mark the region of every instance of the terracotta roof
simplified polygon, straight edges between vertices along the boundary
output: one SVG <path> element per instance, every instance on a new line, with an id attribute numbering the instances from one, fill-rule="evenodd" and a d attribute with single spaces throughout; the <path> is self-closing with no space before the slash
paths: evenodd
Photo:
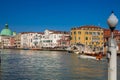
<path id="1" fill-rule="evenodd" d="M 36 33 L 34 32 L 21 32 L 21 34 L 25 34 L 32 33 Z"/>
<path id="2" fill-rule="evenodd" d="M 105 29 L 104 27 L 104 31 L 110 31 L 110 29 Z M 118 30 L 113 30 L 116 31 L 120 31 Z"/>
<path id="3" fill-rule="evenodd" d="M 45 34 L 42 32 L 36 32 L 39 34 Z"/>
<path id="4" fill-rule="evenodd" d="M 48 30 L 54 33 L 52 34 L 64 34 L 62 33 L 66 34 L 69 34 L 69 32 L 64 31 L 60 31 L 52 30 Z"/>
<path id="5" fill-rule="evenodd" d="M 99 28 L 104 29 L 99 26 L 89 25 L 84 25 L 86 26 L 82 26 L 73 28 L 71 29 L 77 29 L 88 28 Z"/>
<path id="6" fill-rule="evenodd" d="M 21 32 L 21 34 L 26 34 L 33 33 L 44 34 L 43 32 Z"/>

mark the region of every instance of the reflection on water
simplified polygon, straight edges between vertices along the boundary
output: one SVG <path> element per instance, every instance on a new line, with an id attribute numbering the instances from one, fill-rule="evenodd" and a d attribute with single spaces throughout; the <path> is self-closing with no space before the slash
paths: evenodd
<path id="1" fill-rule="evenodd" d="M 1 80 L 1 61 L 0 63 L 0 80 Z M 1 54 L 0 56 L 0 61 L 1 59 Z"/>
<path id="2" fill-rule="evenodd" d="M 107 64 L 106 60 L 100 61 L 93 60 L 89 59 L 80 59 L 74 54 L 69 54 L 65 52 L 49 51 L 39 51 L 21 50 L 6 50 L 2 51 L 2 60 L 1 67 L 2 75 L 1 73 L 2 80 L 107 80 Z M 120 74 L 120 61 L 118 64 L 118 74 Z M 120 79 L 120 77 L 118 77 L 118 80 Z M 120 60 L 120 58 L 117 59 Z"/>

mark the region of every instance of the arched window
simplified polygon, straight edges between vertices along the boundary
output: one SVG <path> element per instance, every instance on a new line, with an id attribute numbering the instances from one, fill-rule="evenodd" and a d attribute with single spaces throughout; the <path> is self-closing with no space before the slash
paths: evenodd
<path id="1" fill-rule="evenodd" d="M 88 40 L 88 37 L 86 37 L 86 40 Z"/>

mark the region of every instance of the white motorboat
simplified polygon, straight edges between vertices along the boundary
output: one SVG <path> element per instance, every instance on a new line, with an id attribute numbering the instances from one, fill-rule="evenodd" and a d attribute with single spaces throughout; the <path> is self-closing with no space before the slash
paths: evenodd
<path id="1" fill-rule="evenodd" d="M 79 55 L 80 58 L 91 59 L 96 59 L 96 57 L 95 56 L 83 55 Z"/>
<path id="2" fill-rule="evenodd" d="M 95 56 L 89 55 L 81 54 L 83 55 L 79 55 L 80 58 L 89 59 L 102 60 L 102 54 L 96 55 L 97 56 L 93 55 Z"/>

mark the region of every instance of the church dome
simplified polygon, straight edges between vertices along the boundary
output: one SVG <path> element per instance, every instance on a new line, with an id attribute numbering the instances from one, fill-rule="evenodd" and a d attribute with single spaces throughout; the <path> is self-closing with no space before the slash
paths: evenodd
<path id="1" fill-rule="evenodd" d="M 0 35 L 7 36 L 12 36 L 12 31 L 8 28 L 8 24 L 5 24 L 5 28 L 3 29 L 2 30 L 0 34 Z"/>

